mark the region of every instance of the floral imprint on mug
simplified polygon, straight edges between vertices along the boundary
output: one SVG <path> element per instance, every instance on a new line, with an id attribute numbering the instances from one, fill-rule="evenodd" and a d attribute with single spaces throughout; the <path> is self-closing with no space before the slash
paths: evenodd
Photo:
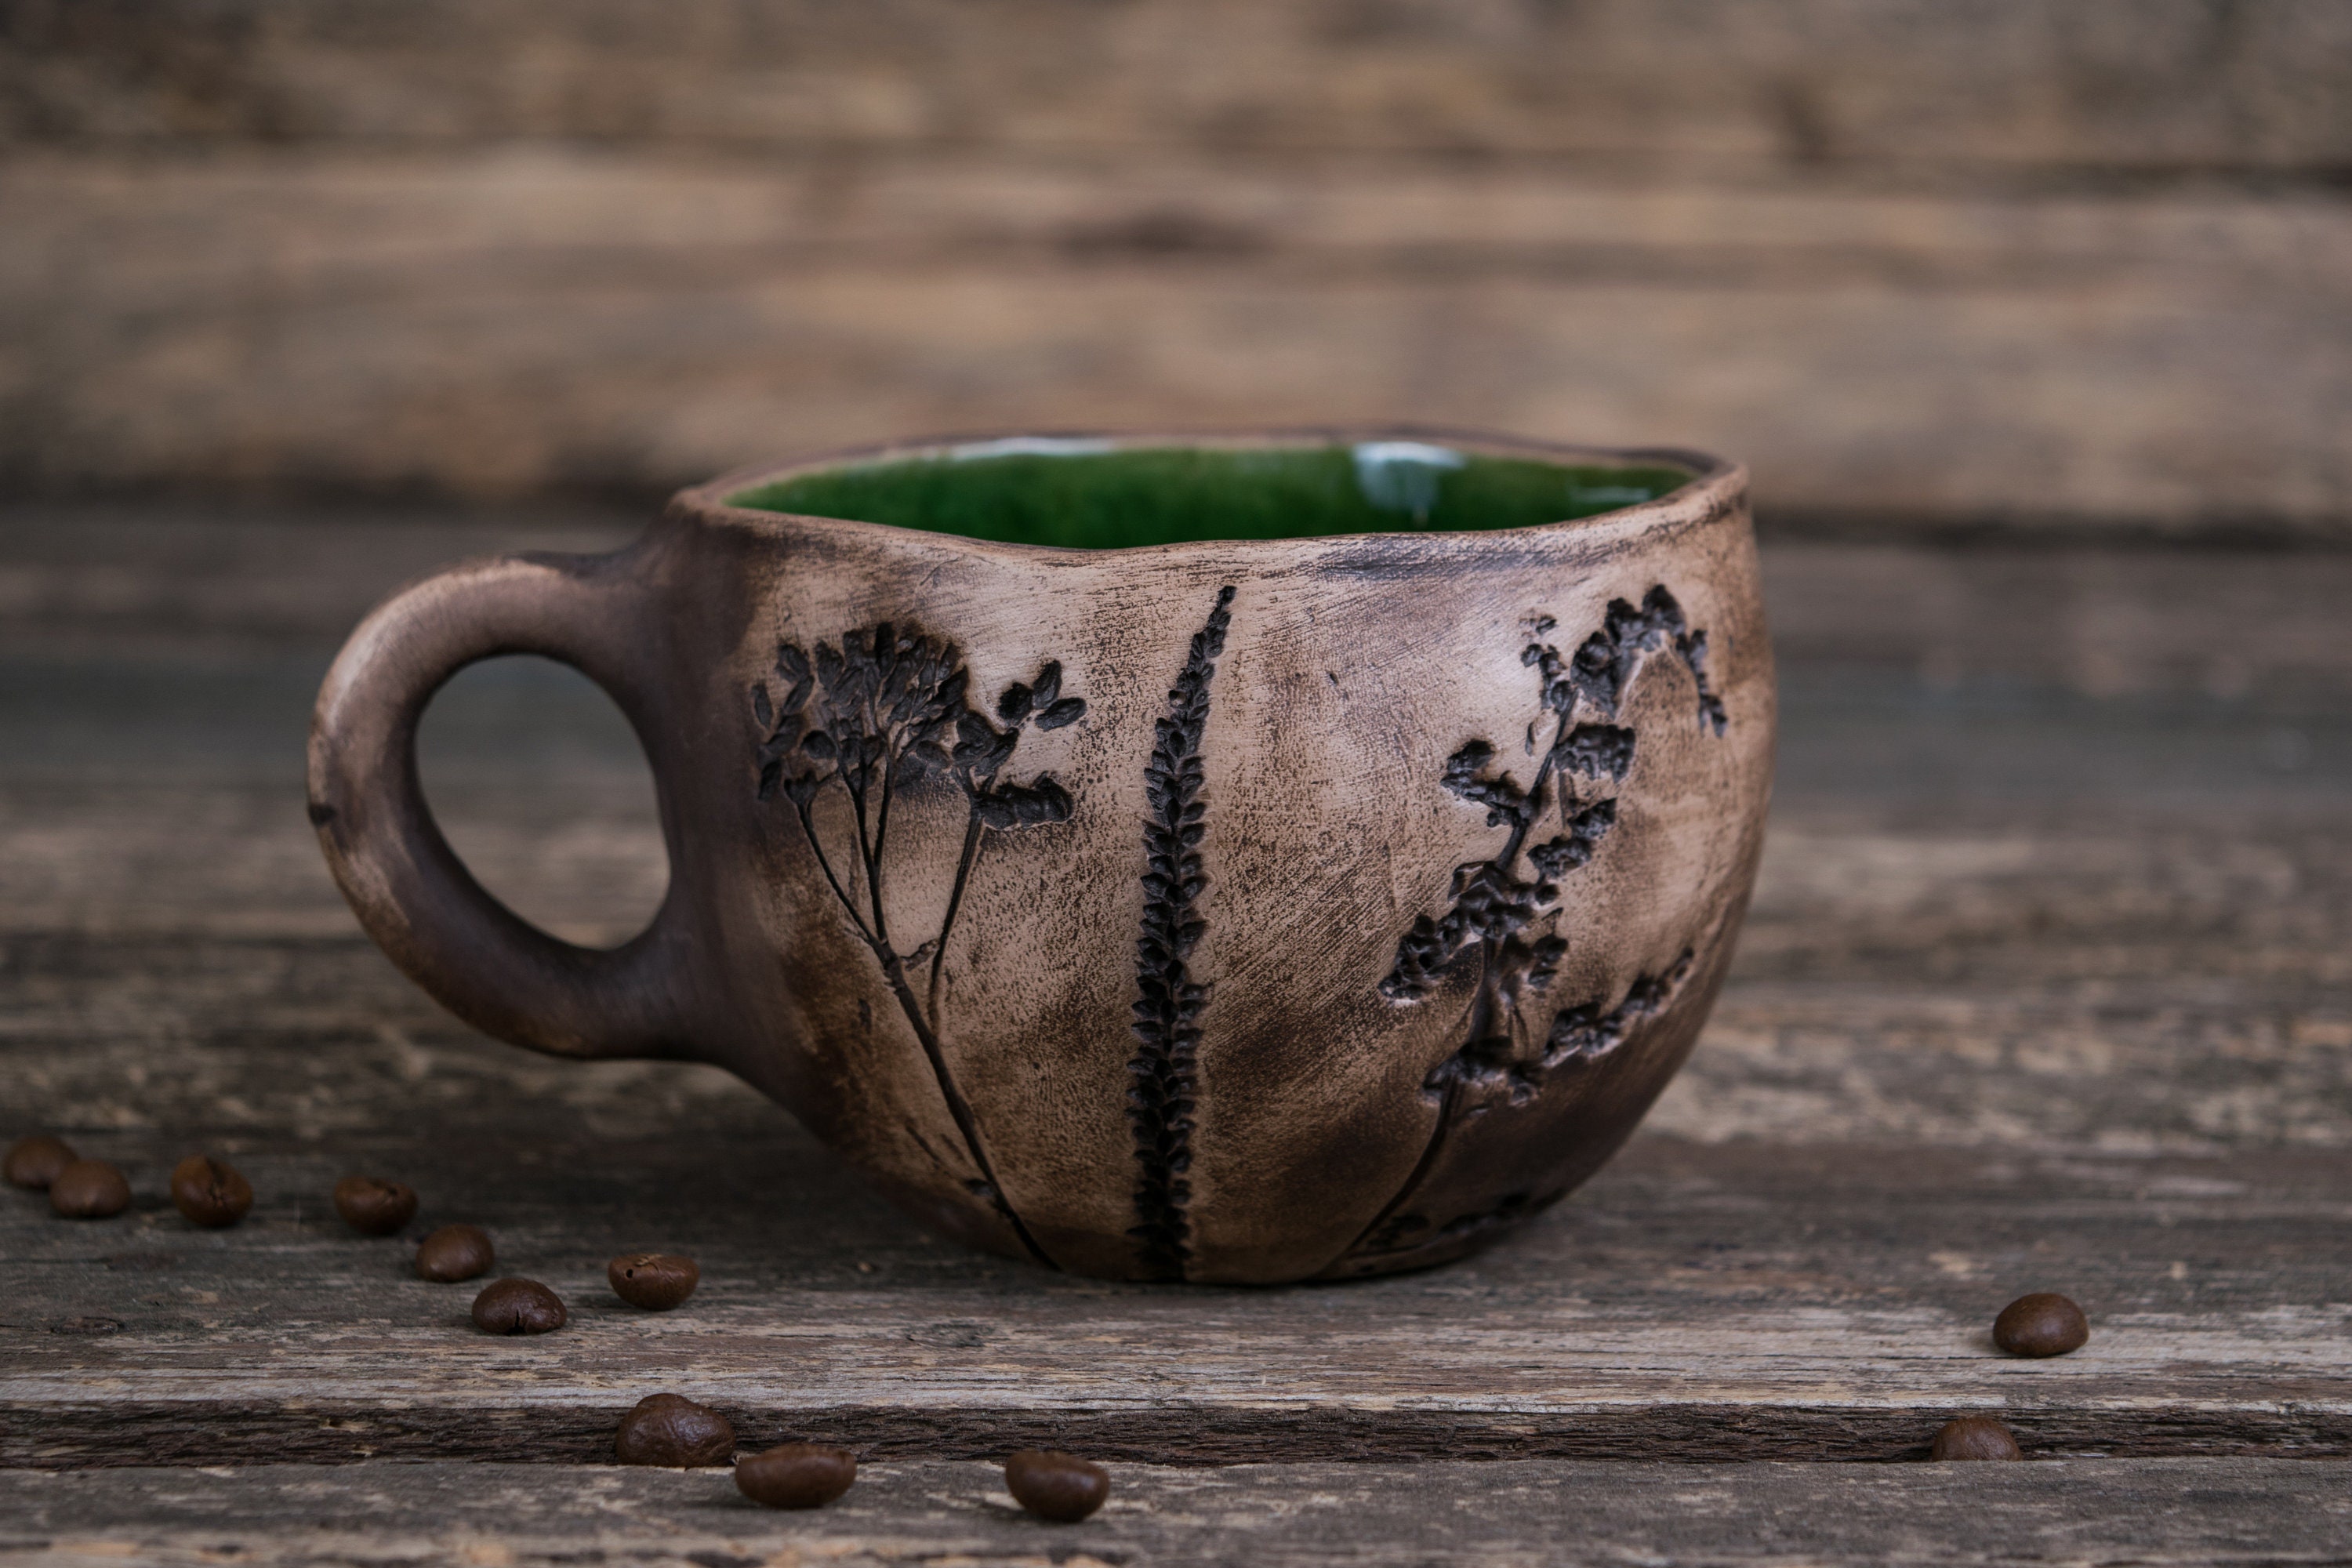
<path id="1" fill-rule="evenodd" d="M 1470 1088 L 1499 1089 L 1514 1107 L 1535 1101 L 1551 1075 L 1612 1056 L 1641 1023 L 1662 1013 L 1694 963 L 1689 947 L 1662 973 L 1638 976 L 1613 1007 L 1600 998 L 1541 1012 L 1569 945 L 1558 930 L 1561 879 L 1588 863 L 1617 822 L 1617 800 L 1605 792 L 1622 783 L 1635 760 L 1637 733 L 1615 721 L 1636 676 L 1651 654 L 1670 653 L 1686 667 L 1696 685 L 1698 724 L 1718 737 L 1727 724 L 1724 705 L 1708 680 L 1706 634 L 1689 626 L 1675 597 L 1662 585 L 1652 586 L 1638 608 L 1622 598 L 1609 603 L 1602 625 L 1568 658 L 1543 638 L 1558 626 L 1549 616 L 1532 619 L 1521 663 L 1537 670 L 1541 713 L 1527 726 L 1527 751 L 1536 753 L 1544 723 L 1553 726 L 1532 784 L 1523 790 L 1508 773 L 1492 770 L 1496 748 L 1475 739 L 1450 755 L 1439 778 L 1443 788 L 1486 811 L 1487 826 L 1509 830 L 1493 857 L 1455 868 L 1444 913 L 1415 917 L 1378 990 L 1394 1004 L 1414 1005 L 1465 963 L 1476 964 L 1477 984 L 1461 1027 L 1463 1044 L 1426 1076 L 1422 1093 L 1437 1106 L 1436 1122 L 1412 1171 L 1350 1248 L 1347 1260 L 1380 1257 L 1513 1223 L 1559 1195 L 1509 1194 L 1491 1212 L 1459 1216 L 1430 1234 L 1431 1220 L 1408 1209 L 1463 1118 Z M 1528 843 L 1547 812 L 1555 813 L 1559 831 L 1538 844 Z"/>
<path id="2" fill-rule="evenodd" d="M 813 652 L 780 640 L 773 667 L 784 695 L 773 699 L 765 681 L 751 688 L 752 712 L 764 733 L 758 749 L 758 798 L 786 800 L 843 911 L 873 955 L 929 1061 L 945 1102 L 981 1176 L 969 1188 L 996 1208 L 1036 1261 L 1053 1266 L 1002 1192 L 971 1108 L 955 1081 L 941 1045 L 941 969 L 946 944 L 988 834 L 1066 822 L 1075 803 L 1049 773 L 1023 783 L 1001 779 L 1027 728 L 1058 729 L 1077 721 L 1087 710 L 1083 698 L 1063 695 L 1061 665 L 1048 660 L 1030 683 L 1014 682 L 1000 695 L 994 721 L 968 702 L 969 672 L 956 646 L 913 625 L 886 622 L 844 634 L 837 647 L 819 641 Z M 953 884 L 938 931 L 902 952 L 885 918 L 886 851 L 892 801 L 902 787 L 925 775 L 945 779 L 961 790 L 969 804 L 966 830 Z M 851 805 L 855 837 L 830 855 L 813 815 L 818 795 L 837 786 Z"/>

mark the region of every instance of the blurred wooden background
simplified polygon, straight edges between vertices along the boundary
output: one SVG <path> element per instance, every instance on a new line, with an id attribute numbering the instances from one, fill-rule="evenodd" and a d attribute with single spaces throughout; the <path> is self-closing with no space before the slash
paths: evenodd
<path id="1" fill-rule="evenodd" d="M 1569 438 L 1699 443 L 1751 461 L 1769 524 L 1799 531 L 2106 530 L 2346 541 L 2352 523 L 2352 5 L 2322 0 L 0 0 L 0 483 L 20 495 L 150 490 L 487 499 L 606 492 L 632 500 L 772 453 L 937 430 L 1409 417 Z"/>

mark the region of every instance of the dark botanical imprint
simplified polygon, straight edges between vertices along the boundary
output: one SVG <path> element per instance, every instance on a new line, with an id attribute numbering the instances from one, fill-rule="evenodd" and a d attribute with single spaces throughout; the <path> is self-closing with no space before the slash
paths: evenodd
<path id="1" fill-rule="evenodd" d="M 1668 653 L 1686 666 L 1696 684 L 1698 724 L 1717 736 L 1727 728 L 1724 704 L 1708 681 L 1706 633 L 1690 627 L 1672 594 L 1658 584 L 1636 606 L 1621 598 L 1609 604 L 1602 626 L 1566 658 L 1544 638 L 1558 624 L 1547 616 L 1531 621 L 1521 663 L 1538 671 L 1540 713 L 1526 729 L 1527 751 L 1541 752 L 1533 783 L 1523 789 L 1507 773 L 1495 772 L 1496 747 L 1482 739 L 1465 743 L 1446 761 L 1439 783 L 1457 797 L 1486 808 L 1487 826 L 1509 830 L 1493 857 L 1455 868 L 1443 915 L 1419 915 L 1399 942 L 1393 965 L 1378 988 L 1392 1003 L 1417 1004 L 1464 963 L 1475 963 L 1476 985 L 1462 1026 L 1463 1044 L 1426 1076 L 1423 1091 L 1437 1107 L 1437 1119 L 1416 1166 L 1350 1249 L 1350 1256 L 1391 1253 L 1509 1222 L 1543 1205 L 1527 1194 L 1509 1194 L 1491 1213 L 1463 1216 L 1429 1235 L 1429 1219 L 1407 1210 L 1464 1116 L 1470 1089 L 1500 1089 L 1513 1106 L 1531 1103 L 1554 1074 L 1591 1064 L 1616 1051 L 1635 1024 L 1662 1011 L 1693 964 L 1689 950 L 1663 974 L 1639 976 L 1614 1008 L 1596 1000 L 1540 1014 L 1569 944 L 1557 930 L 1561 879 L 1588 863 L 1617 821 L 1617 801 L 1602 792 L 1622 783 L 1633 764 L 1638 736 L 1615 721 L 1637 673 L 1650 655 Z M 1556 815 L 1557 832 L 1537 844 L 1528 842 L 1548 813 Z"/>
<path id="2" fill-rule="evenodd" d="M 1066 821 L 1074 807 L 1068 793 L 1047 773 L 1022 784 L 1001 778 L 1028 726 L 1049 731 L 1076 722 L 1087 710 L 1083 699 L 1063 694 L 1059 662 L 1046 662 L 1033 681 L 1006 688 L 991 719 L 968 702 L 969 673 L 955 645 L 912 626 L 884 623 L 845 634 L 837 647 L 819 641 L 812 653 L 791 642 L 778 642 L 774 670 L 784 694 L 773 699 L 764 681 L 751 689 L 754 715 L 764 733 L 758 749 L 758 798 L 789 802 L 824 876 L 913 1028 L 980 1177 L 969 1186 L 1003 1216 L 1034 1259 L 1051 1264 L 1004 1195 L 941 1046 L 941 965 L 964 893 L 989 835 Z M 886 854 L 892 803 L 906 788 L 924 778 L 943 780 L 963 794 L 968 806 L 966 830 L 950 894 L 938 931 L 909 951 L 901 952 L 885 917 Z M 815 800 L 832 787 L 843 791 L 851 808 L 855 837 L 830 854 L 814 819 Z"/>
<path id="3" fill-rule="evenodd" d="M 1223 647 L 1235 589 L 1222 588 L 1205 622 L 1192 639 L 1186 661 L 1169 694 L 1166 711 L 1155 723 L 1155 742 L 1146 768 L 1144 910 L 1137 950 L 1139 997 L 1132 1008 L 1139 1049 L 1130 1062 L 1129 1115 L 1139 1171 L 1134 1202 L 1139 1222 L 1129 1230 L 1149 1279 L 1181 1280 L 1190 1258 L 1189 1165 L 1199 1021 L 1210 987 L 1191 979 L 1187 961 L 1204 927 L 1193 906 L 1207 881 L 1199 847 L 1205 830 L 1201 747 L 1208 713 L 1210 682 Z"/>

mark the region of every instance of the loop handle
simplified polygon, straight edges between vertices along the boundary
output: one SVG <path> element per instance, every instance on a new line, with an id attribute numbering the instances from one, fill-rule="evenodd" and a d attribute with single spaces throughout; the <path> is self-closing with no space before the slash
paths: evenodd
<path id="1" fill-rule="evenodd" d="M 415 754 L 417 723 L 431 697 L 458 670 L 485 658 L 537 653 L 581 670 L 614 698 L 645 742 L 654 712 L 652 670 L 642 664 L 661 639 L 642 635 L 648 598 L 625 558 L 533 553 L 464 563 L 407 587 L 372 613 L 354 632 L 331 668 L 317 701 L 309 752 L 310 812 L 334 877 L 366 931 L 409 977 L 460 1018 L 496 1037 L 554 1055 L 579 1058 L 688 1056 L 685 960 L 675 854 L 670 889 L 648 929 L 623 946 L 605 952 L 566 943 L 523 920 L 486 890 L 457 856 L 429 813 Z"/>

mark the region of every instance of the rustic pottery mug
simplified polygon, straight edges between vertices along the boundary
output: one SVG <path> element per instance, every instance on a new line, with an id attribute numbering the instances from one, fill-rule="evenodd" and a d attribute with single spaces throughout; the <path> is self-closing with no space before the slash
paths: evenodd
<path id="1" fill-rule="evenodd" d="M 367 931 L 410 976 L 463 1019 L 500 1038 L 561 1056 L 687 1058 L 724 1065 L 774 1098 L 921 1222 L 972 1245 L 1087 1275 L 1252 1283 L 1376 1274 L 1452 1259 L 1546 1208 L 1610 1157 L 1686 1056 L 1720 984 L 1758 863 L 1772 752 L 1774 692 L 1743 469 L 1696 452 L 1587 450 L 1498 438 L 1316 433 L 1204 439 L 1013 439 L 881 450 L 734 475 L 680 493 L 639 542 L 608 556 L 524 555 L 463 564 L 404 589 L 358 627 L 320 691 L 310 755 L 310 812 L 334 874 Z M 516 917 L 467 874 L 426 811 L 414 757 L 417 720 L 435 690 L 468 662 L 511 652 L 549 656 L 598 681 L 635 726 L 656 780 L 672 878 L 650 927 L 611 952 L 568 945 Z"/>

